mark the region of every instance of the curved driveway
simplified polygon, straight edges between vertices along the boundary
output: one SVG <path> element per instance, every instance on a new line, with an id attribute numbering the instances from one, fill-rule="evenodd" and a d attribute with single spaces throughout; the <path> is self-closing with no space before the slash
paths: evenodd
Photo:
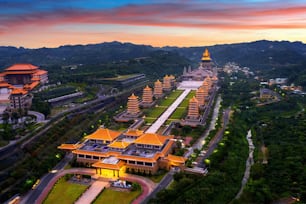
<path id="1" fill-rule="evenodd" d="M 45 120 L 45 115 L 39 112 L 33 111 L 28 111 L 29 116 L 30 115 L 34 115 L 36 117 L 36 121 L 39 122 L 44 122 Z"/>
<path id="2" fill-rule="evenodd" d="M 51 190 L 58 179 L 67 174 L 77 174 L 94 175 L 95 173 L 95 169 L 79 168 L 72 168 L 74 169 L 63 170 L 57 173 L 55 177 L 49 182 L 35 202 L 35 204 L 39 204 L 43 202 L 43 201 Z M 152 192 L 156 185 L 154 182 L 147 178 L 138 176 L 136 175 L 126 174 L 126 176 L 122 177 L 120 177 L 120 179 L 124 179 L 132 182 L 136 182 L 140 184 L 142 188 L 142 194 L 133 201 L 133 204 L 137 204 L 140 203 Z"/>

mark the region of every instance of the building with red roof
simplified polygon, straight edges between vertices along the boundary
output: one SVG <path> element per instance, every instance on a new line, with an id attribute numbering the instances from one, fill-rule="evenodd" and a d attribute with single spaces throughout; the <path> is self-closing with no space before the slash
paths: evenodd
<path id="1" fill-rule="evenodd" d="M 30 64 L 14 64 L 3 71 L 0 75 L 0 114 L 7 109 L 11 110 L 18 109 L 30 109 L 32 101 L 32 96 L 29 91 L 31 91 L 40 84 L 44 84 L 44 83 L 48 82 L 48 72 L 38 68 L 40 67 Z"/>

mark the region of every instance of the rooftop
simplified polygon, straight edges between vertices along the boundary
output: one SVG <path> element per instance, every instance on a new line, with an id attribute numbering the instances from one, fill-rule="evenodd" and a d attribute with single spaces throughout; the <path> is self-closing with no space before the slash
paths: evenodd
<path id="1" fill-rule="evenodd" d="M 165 136 L 163 136 L 153 133 L 145 133 L 134 141 L 135 144 L 142 144 L 151 145 L 162 146 L 169 137 Z"/>
<path id="2" fill-rule="evenodd" d="M 109 130 L 109 129 L 99 127 L 101 128 L 98 129 L 93 133 L 85 137 L 86 139 L 101 140 L 108 141 L 112 141 L 118 137 L 120 134 L 121 136 L 121 132 Z"/>
<path id="3" fill-rule="evenodd" d="M 38 69 L 38 67 L 34 65 L 30 64 L 15 64 L 5 69 L 7 71 L 26 71 Z"/>

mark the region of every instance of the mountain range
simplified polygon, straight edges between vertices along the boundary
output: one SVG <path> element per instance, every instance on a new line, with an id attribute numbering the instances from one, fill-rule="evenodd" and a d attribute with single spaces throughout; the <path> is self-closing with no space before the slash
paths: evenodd
<path id="1" fill-rule="evenodd" d="M 220 67 L 229 62 L 235 62 L 242 66 L 246 66 L 252 69 L 262 71 L 269 74 L 281 77 L 290 76 L 293 81 L 298 79 L 301 74 L 306 74 L 304 67 L 306 67 L 306 45 L 301 42 L 277 41 L 272 41 L 262 40 L 258 41 L 244 43 L 226 44 L 210 46 L 188 47 L 154 47 L 146 45 L 136 45 L 131 43 L 111 42 L 107 42 L 98 44 L 80 45 L 67 45 L 56 48 L 46 48 L 32 49 L 0 46 L 0 69 L 3 69 L 15 63 L 31 63 L 37 65 L 44 66 L 80 64 L 87 65 L 96 65 L 114 62 L 150 57 L 154 53 L 169 53 L 177 54 L 186 61 L 187 60 L 193 65 L 199 63 L 202 54 L 205 48 L 209 48 L 213 61 Z"/>
<path id="2" fill-rule="evenodd" d="M 130 43 L 112 42 L 107 42 L 98 44 L 80 45 L 67 45 L 56 48 L 47 48 L 29 49 L 21 47 L 19 48 L 14 47 L 0 46 L 0 68 L 16 63 L 30 63 L 42 65 L 47 64 L 91 64 L 104 63 L 109 61 L 124 60 L 141 57 L 146 57 L 152 52 L 157 50 L 172 51 L 176 52 L 194 62 L 198 62 L 205 48 L 208 48 L 214 61 L 221 66 L 230 61 L 234 61 L 245 66 L 250 66 L 256 68 L 265 67 L 270 64 L 296 64 L 305 61 L 306 53 L 306 45 L 301 42 L 277 41 L 272 41 L 263 40 L 246 43 L 225 44 L 210 46 L 188 47 L 164 47 L 160 48 L 147 45 L 138 45 Z"/>

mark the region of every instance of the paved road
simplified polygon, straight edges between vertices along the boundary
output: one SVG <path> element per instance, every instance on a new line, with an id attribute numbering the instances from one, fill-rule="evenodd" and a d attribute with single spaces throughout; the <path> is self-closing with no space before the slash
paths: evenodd
<path id="1" fill-rule="evenodd" d="M 35 190 L 30 190 L 26 196 L 22 198 L 21 203 L 22 204 L 35 203 L 35 202 L 46 188 L 48 186 L 49 182 L 53 180 L 56 176 L 56 174 L 54 173 L 47 173 L 46 175 L 41 178 L 41 181 Z M 55 166 L 53 170 L 58 171 L 62 170 L 67 163 L 72 159 L 72 154 L 69 154 L 63 159 Z"/>
<path id="2" fill-rule="evenodd" d="M 146 133 L 156 133 L 158 130 L 165 122 L 176 109 L 179 105 L 185 98 L 191 90 L 192 89 L 185 89 L 183 93 L 176 99 L 162 115 L 146 130 Z"/>
<path id="3" fill-rule="evenodd" d="M 175 171 L 172 170 L 170 171 L 164 176 L 162 180 L 156 187 L 153 191 L 153 192 L 148 195 L 141 203 L 144 204 L 146 203 L 151 199 L 155 197 L 157 193 L 163 189 L 165 189 L 170 183 L 173 179 L 173 174 L 174 176 Z"/>
<path id="4" fill-rule="evenodd" d="M 229 121 L 229 119 L 230 109 L 226 109 L 223 114 L 223 123 L 222 130 L 221 128 L 210 142 L 208 146 L 208 150 L 206 152 L 205 156 L 202 158 L 204 159 L 208 158 L 213 152 L 222 138 L 227 125 Z"/>
<path id="5" fill-rule="evenodd" d="M 30 115 L 34 115 L 36 117 L 36 121 L 39 122 L 45 122 L 45 115 L 39 112 L 33 111 L 28 111 L 29 116 Z"/>

